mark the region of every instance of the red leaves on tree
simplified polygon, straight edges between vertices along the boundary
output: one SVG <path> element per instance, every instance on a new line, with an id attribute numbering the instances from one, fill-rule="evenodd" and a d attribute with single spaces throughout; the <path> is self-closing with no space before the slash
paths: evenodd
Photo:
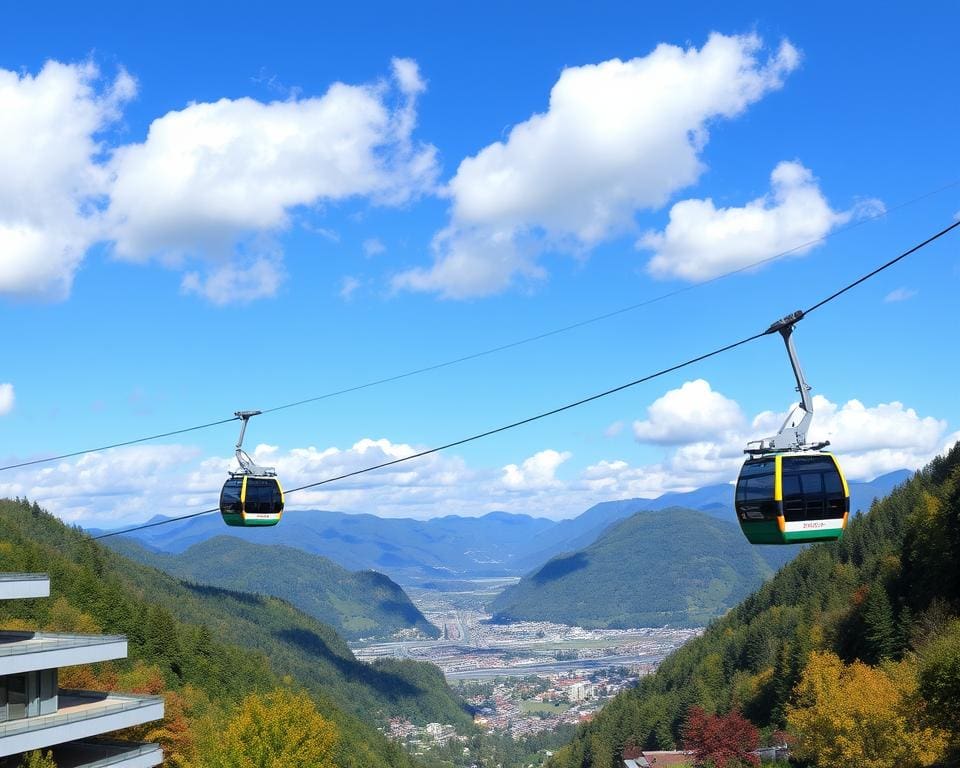
<path id="1" fill-rule="evenodd" d="M 693 753 L 695 765 L 710 763 L 717 768 L 725 768 L 729 765 L 746 764 L 759 765 L 759 757 L 750 753 L 758 747 L 758 733 L 756 727 L 735 710 L 724 716 L 716 715 L 707 715 L 703 709 L 695 706 L 690 708 L 684 728 L 683 735 L 684 749 Z"/>

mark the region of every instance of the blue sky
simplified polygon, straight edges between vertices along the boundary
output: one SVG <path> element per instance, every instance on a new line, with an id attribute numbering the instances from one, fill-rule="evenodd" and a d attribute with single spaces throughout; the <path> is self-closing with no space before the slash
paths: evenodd
<path id="1" fill-rule="evenodd" d="M 823 236 L 826 241 L 783 260 L 545 340 L 405 380 L 261 417 L 250 425 L 249 446 L 280 467 L 288 486 L 316 480 L 506 423 L 613 386 L 763 329 L 774 319 L 818 299 L 953 221 L 960 204 L 956 139 L 957 6 L 938 2 L 908 9 L 815 3 L 794 9 L 747 3 L 705 12 L 700 4 L 482 4 L 317 8 L 169 3 L 158 9 L 57 4 L 6 9 L 0 37 L 0 320 L 7 331 L 0 375 L 0 458 L 4 464 L 229 417 L 237 408 L 267 408 L 494 347 L 673 291 Z M 795 393 L 782 345 L 772 338 L 564 415 L 387 472 L 289 499 L 290 505 L 423 517 L 504 509 L 556 517 L 574 514 L 597 501 L 724 482 L 735 476 L 741 442 L 773 428 Z M 932 246 L 801 323 L 796 339 L 808 377 L 820 396 L 814 429 L 831 438 L 855 479 L 924 463 L 960 431 L 951 320 L 960 283 L 957 234 Z M 0 495 L 27 495 L 80 523 L 118 523 L 209 507 L 229 464 L 236 430 L 232 424 L 178 438 L 0 475 Z"/>

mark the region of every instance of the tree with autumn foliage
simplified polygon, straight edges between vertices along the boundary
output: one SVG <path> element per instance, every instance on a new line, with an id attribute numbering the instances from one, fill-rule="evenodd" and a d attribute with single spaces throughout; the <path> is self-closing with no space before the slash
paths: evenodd
<path id="1" fill-rule="evenodd" d="M 848 768 L 915 768 L 933 763 L 945 753 L 946 733 L 923 724 L 916 694 L 916 674 L 909 661 L 874 668 L 858 661 L 847 666 L 832 652 L 815 652 L 810 655 L 808 664 L 794 692 L 795 704 L 787 708 L 788 727 L 797 736 L 793 756 L 815 765 L 829 767 L 844 765 Z"/>
<path id="2" fill-rule="evenodd" d="M 306 765 L 315 768 L 335 768 L 334 751 L 338 738 L 336 726 L 319 714 L 312 699 L 304 691 L 294 692 L 287 688 L 278 688 L 267 694 L 252 694 L 243 701 L 234 717 L 229 723 L 208 763 L 211 768 L 301 768 Z"/>
<path id="3" fill-rule="evenodd" d="M 695 765 L 711 765 L 715 768 L 744 765 L 759 765 L 759 758 L 752 753 L 758 746 L 758 732 L 755 726 L 737 711 L 732 711 L 726 715 L 709 715 L 701 707 L 695 706 L 689 709 L 683 732 L 683 746 L 685 750 L 692 752 Z"/>
<path id="4" fill-rule="evenodd" d="M 44 752 L 40 750 L 34 750 L 23 755 L 18 768 L 58 768 L 54 760 L 51 751 Z"/>

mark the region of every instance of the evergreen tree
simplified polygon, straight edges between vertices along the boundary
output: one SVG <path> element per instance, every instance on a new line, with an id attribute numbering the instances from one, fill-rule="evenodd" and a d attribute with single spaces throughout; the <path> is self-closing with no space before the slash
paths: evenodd
<path id="1" fill-rule="evenodd" d="M 864 661 L 874 664 L 894 656 L 898 646 L 898 633 L 891 604 L 885 588 L 878 584 L 871 588 L 863 606 L 864 644 Z"/>

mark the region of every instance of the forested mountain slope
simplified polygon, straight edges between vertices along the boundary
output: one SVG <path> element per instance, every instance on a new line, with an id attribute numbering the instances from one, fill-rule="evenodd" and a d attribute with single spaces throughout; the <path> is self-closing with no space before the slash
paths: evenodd
<path id="1" fill-rule="evenodd" d="M 37 571 L 51 574 L 50 599 L 0 602 L 0 622 L 6 626 L 125 634 L 129 637 L 130 660 L 99 670 L 111 680 L 144 664 L 163 689 L 176 692 L 189 702 L 198 690 L 207 703 L 196 721 L 223 720 L 247 694 L 272 690 L 287 675 L 311 694 L 321 713 L 337 725 L 339 765 L 363 768 L 372 765 L 408 766 L 410 760 L 371 727 L 389 716 L 402 715 L 421 723 L 440 721 L 469 726 L 471 718 L 448 688 L 439 670 L 429 664 L 389 661 L 369 665 L 357 661 L 337 632 L 278 599 L 188 584 L 114 553 L 31 504 L 0 499 L 0 571 Z M 216 717 L 202 713 L 214 709 Z"/>
<path id="2" fill-rule="evenodd" d="M 701 626 L 734 606 L 775 571 L 763 555 L 783 555 L 783 551 L 768 553 L 747 544 L 738 527 L 695 510 L 672 508 L 658 512 L 642 511 L 608 528 L 593 544 L 577 552 L 558 556 L 504 591 L 493 601 L 492 610 L 496 621 L 541 620 L 591 627 L 619 628 L 662 625 Z"/>
<path id="3" fill-rule="evenodd" d="M 131 539 L 116 537 L 105 540 L 109 546 L 127 557 L 162 570 L 178 578 L 202 584 L 283 598 L 308 615 L 332 626 L 345 638 L 388 638 L 402 630 L 415 630 L 426 637 L 439 637 L 439 632 L 412 603 L 402 588 L 385 575 L 374 571 L 348 571 L 327 558 L 289 546 L 257 544 L 227 535 L 221 535 L 194 545 L 178 555 L 150 551 Z"/>
<path id="4" fill-rule="evenodd" d="M 635 744 L 651 749 L 675 748 L 681 743 L 684 721 L 695 704 L 711 714 L 739 710 L 766 732 L 785 727 L 792 734 L 794 756 L 810 764 L 822 766 L 919 766 L 956 757 L 960 742 L 960 550 L 960 444 L 851 523 L 842 543 L 817 544 L 802 552 L 767 583 L 704 633 L 670 656 L 654 675 L 610 702 L 550 763 L 551 768 L 615 768 L 626 745 Z"/>

